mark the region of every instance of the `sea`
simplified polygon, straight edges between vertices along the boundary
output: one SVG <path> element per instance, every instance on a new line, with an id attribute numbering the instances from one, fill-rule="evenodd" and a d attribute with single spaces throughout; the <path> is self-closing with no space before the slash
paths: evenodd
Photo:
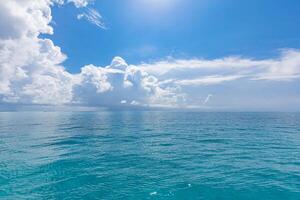
<path id="1" fill-rule="evenodd" d="M 44 112 L 0 112 L 0 199 L 7 200 L 37 200 L 41 199 L 52 200 L 91 200 L 95 199 L 112 200 L 138 200 L 149 199 L 170 200 L 174 199 L 185 200 L 300 200 L 300 113 L 218 112 L 164 111 L 106 111 L 74 112 L 70 111 Z"/>

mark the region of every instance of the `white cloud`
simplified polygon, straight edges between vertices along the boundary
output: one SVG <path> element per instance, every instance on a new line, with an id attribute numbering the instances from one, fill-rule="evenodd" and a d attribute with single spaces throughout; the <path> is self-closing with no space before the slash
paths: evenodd
<path id="1" fill-rule="evenodd" d="M 152 63 L 145 63 L 140 65 L 141 68 L 151 74 L 157 75 L 166 79 L 180 78 L 180 83 L 182 79 L 189 79 L 182 84 L 194 83 L 206 84 L 213 83 L 221 81 L 232 80 L 243 77 L 255 80 L 259 79 L 262 80 L 284 80 L 300 78 L 300 50 L 287 49 L 282 51 L 280 56 L 276 59 L 270 59 L 258 60 L 239 57 L 227 57 L 220 59 L 207 60 L 205 59 L 185 59 L 187 60 L 169 58 L 169 59 Z"/>
<path id="2" fill-rule="evenodd" d="M 86 11 L 82 13 L 77 15 L 77 19 L 85 19 L 89 22 L 95 25 L 100 28 L 105 29 L 106 29 L 106 27 L 104 23 L 103 22 L 102 17 L 98 11 L 94 9 L 90 8 L 89 9 L 88 7 Z"/>
<path id="3" fill-rule="evenodd" d="M 37 36 L 41 33 L 45 33 L 52 34 L 53 30 L 49 23 L 52 19 L 51 14 L 51 10 L 49 6 L 49 2 L 45 0 L 35 1 L 30 0 L 24 1 L 11 0 L 9 1 L 1 1 L 0 6 L 0 25 L 1 29 L 0 34 L 0 39 L 2 40 L 13 39 L 17 39 L 23 37 L 33 37 Z"/>
<path id="4" fill-rule="evenodd" d="M 220 87 L 229 83 L 238 82 L 234 89 L 243 81 L 253 85 L 262 82 L 294 80 L 300 78 L 300 50 L 284 50 L 278 58 L 260 60 L 240 57 L 230 57 L 210 60 L 206 59 L 168 59 L 152 63 L 145 63 L 136 66 L 127 64 L 121 57 L 115 57 L 110 65 L 105 67 L 92 65 L 83 66 L 79 74 L 71 74 L 64 69 L 62 62 L 67 58 L 51 40 L 39 38 L 40 33 L 52 34 L 54 29 L 50 26 L 51 18 L 51 6 L 54 2 L 64 4 L 64 0 L 29 0 L 23 1 L 12 0 L 0 3 L 0 102 L 38 104 L 76 104 L 110 106 L 130 105 L 139 106 L 188 107 L 203 106 L 203 100 L 206 96 L 204 104 L 208 104 L 213 95 L 206 94 L 218 92 L 214 87 Z M 102 27 L 101 16 L 92 9 L 88 9 L 87 13 L 82 16 Z M 89 1 L 74 1 L 70 1 L 78 7 L 86 6 Z M 235 97 L 231 96 L 230 102 Z M 225 91 L 230 91 L 232 87 Z"/>
<path id="5" fill-rule="evenodd" d="M 123 100 L 119 103 L 124 104 L 128 103 L 127 102 L 126 100 Z"/>
<path id="6" fill-rule="evenodd" d="M 32 0 L 23 1 L 11 0 L 4 3 L 0 3 L 0 13 L 5 16 L 0 18 L 0 23 L 2 27 L 3 23 L 5 28 L 0 30 L 0 96 L 2 101 L 11 102 L 34 103 L 48 103 L 57 104 L 70 102 L 71 97 L 71 93 L 64 90 L 70 89 L 71 84 L 68 84 L 72 78 L 70 74 L 64 70 L 60 64 L 67 58 L 61 51 L 59 47 L 55 46 L 51 40 L 38 38 L 41 33 L 53 34 L 52 28 L 49 24 L 52 18 L 50 6 L 51 2 L 47 0 L 34 1 Z M 62 92 L 65 95 L 61 96 Z"/>
<path id="7" fill-rule="evenodd" d="M 81 7 L 85 7 L 90 3 L 94 1 L 92 0 L 67 0 L 67 2 L 69 2 L 70 4 L 70 2 L 74 3 L 74 4 L 77 8 Z"/>
<path id="8" fill-rule="evenodd" d="M 211 85 L 220 84 L 227 81 L 231 81 L 236 80 L 240 78 L 242 78 L 242 76 L 237 75 L 225 76 L 216 75 L 212 76 L 207 76 L 196 79 L 191 79 L 179 80 L 175 82 L 176 84 L 185 86 L 188 85 L 196 85 L 200 86 L 204 85 Z"/>
<path id="9" fill-rule="evenodd" d="M 43 1 L 47 1 L 51 3 L 51 4 L 55 3 L 61 5 L 68 3 L 73 3 L 77 9 L 78 8 L 86 7 L 90 4 L 94 2 L 94 0 L 45 0 Z"/>
<path id="10" fill-rule="evenodd" d="M 139 106 L 141 104 L 137 101 L 133 100 L 130 104 L 134 106 Z"/>
<path id="11" fill-rule="evenodd" d="M 282 53 L 281 57 L 279 59 L 273 60 L 271 64 L 265 67 L 265 71 L 262 72 L 257 74 L 254 79 L 267 80 L 290 80 L 300 78 L 300 50 L 295 50 L 289 49 L 287 50 L 283 50 Z"/>
<path id="12" fill-rule="evenodd" d="M 99 67 L 92 65 L 90 65 L 83 67 L 80 74 L 76 75 L 80 80 L 76 85 L 75 83 L 73 92 L 74 96 L 74 102 L 83 104 L 94 105 L 116 105 L 125 104 L 129 101 L 131 105 L 142 105 L 171 103 L 176 104 L 178 100 L 170 100 L 177 98 L 177 94 L 169 95 L 169 93 L 172 93 L 171 88 L 161 88 L 156 77 L 152 76 L 135 66 L 128 65 L 121 57 L 115 57 L 110 65 L 106 67 Z"/>
<path id="13" fill-rule="evenodd" d="M 213 96 L 212 94 L 209 94 L 204 101 L 204 105 L 208 104 L 211 99 Z"/>

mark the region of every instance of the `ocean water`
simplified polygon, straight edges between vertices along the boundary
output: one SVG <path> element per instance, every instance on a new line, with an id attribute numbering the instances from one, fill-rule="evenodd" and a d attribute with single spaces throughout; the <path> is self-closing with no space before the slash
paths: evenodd
<path id="1" fill-rule="evenodd" d="M 28 199 L 32 200 L 39 199 L 83 199 L 131 199 L 135 200 L 150 199 L 208 200 L 212 199 L 219 200 L 223 199 L 234 200 L 244 199 L 255 200 L 277 200 L 300 199 L 300 113 L 217 113 L 154 111 L 105 111 L 101 112 L 0 112 L 0 199 Z"/>

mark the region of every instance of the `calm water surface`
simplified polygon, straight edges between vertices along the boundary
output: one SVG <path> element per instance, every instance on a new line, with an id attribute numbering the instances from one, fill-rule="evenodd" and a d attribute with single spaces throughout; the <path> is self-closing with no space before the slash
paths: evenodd
<path id="1" fill-rule="evenodd" d="M 206 199 L 224 199 L 275 200 L 300 199 L 300 113 L 223 113 L 169 112 L 143 112 L 139 111 L 127 112 L 103 111 L 105 112 L 14 112 L 0 113 L 0 199 L 84 199 L 131 199 L 135 200 L 150 199 Z"/>

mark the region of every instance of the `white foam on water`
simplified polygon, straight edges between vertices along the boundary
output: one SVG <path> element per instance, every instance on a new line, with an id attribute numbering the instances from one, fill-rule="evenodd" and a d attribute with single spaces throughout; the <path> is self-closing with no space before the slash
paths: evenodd
<path id="1" fill-rule="evenodd" d="M 150 196 L 157 195 L 157 194 L 156 190 L 155 192 L 151 192 L 150 195 Z"/>

